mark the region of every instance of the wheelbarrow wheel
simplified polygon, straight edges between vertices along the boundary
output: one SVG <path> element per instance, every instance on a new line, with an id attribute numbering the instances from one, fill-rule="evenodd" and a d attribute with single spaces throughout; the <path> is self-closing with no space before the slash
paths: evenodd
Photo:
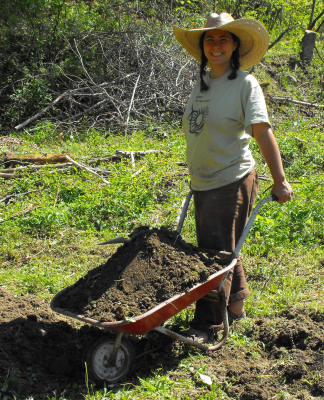
<path id="1" fill-rule="evenodd" d="M 134 356 L 134 348 L 132 344 L 126 340 L 122 340 L 115 356 L 113 360 L 111 358 L 114 348 L 115 340 L 110 338 L 102 338 L 95 342 L 88 350 L 86 359 L 89 377 L 96 382 L 101 383 L 105 382 L 108 383 L 116 383 L 126 377 L 129 372 Z"/>

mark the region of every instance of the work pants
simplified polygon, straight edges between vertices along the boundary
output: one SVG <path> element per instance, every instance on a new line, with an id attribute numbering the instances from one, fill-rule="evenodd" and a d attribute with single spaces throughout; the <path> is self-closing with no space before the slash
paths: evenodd
<path id="1" fill-rule="evenodd" d="M 253 169 L 250 173 L 238 181 L 220 188 L 204 191 L 193 191 L 194 197 L 196 230 L 198 246 L 205 249 L 211 249 L 219 251 L 233 252 L 238 241 L 246 225 L 254 204 L 256 198 L 258 187 L 258 179 L 256 171 Z M 249 293 L 241 258 L 238 258 L 237 263 L 227 276 L 224 286 L 226 296 L 227 304 L 247 298 Z M 213 325 L 217 325 L 221 323 L 221 314 L 216 302 L 207 295 L 203 298 L 197 301 L 195 315 L 191 325 L 193 328 L 206 330 Z"/>

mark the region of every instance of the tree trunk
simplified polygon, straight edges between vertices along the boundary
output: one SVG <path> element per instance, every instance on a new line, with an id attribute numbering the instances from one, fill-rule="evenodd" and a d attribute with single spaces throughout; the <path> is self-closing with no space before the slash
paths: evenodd
<path id="1" fill-rule="evenodd" d="M 302 40 L 301 60 L 304 61 L 309 64 L 312 62 L 315 45 L 316 37 L 316 32 L 308 30 L 306 30 L 304 36 Z"/>

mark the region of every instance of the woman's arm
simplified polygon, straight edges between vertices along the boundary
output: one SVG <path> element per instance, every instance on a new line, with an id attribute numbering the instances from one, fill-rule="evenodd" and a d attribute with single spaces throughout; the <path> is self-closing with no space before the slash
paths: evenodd
<path id="1" fill-rule="evenodd" d="M 278 145 L 271 128 L 267 123 L 259 123 L 255 124 L 252 124 L 252 129 L 253 135 L 258 144 L 262 154 L 270 170 L 274 183 L 271 193 L 277 196 L 280 203 L 283 203 L 290 200 L 292 197 L 293 193 L 292 189 L 290 185 L 286 180 L 279 149 Z"/>

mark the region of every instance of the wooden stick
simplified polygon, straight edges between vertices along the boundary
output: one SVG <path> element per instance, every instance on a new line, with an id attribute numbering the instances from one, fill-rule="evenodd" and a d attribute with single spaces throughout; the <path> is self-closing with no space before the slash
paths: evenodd
<path id="1" fill-rule="evenodd" d="M 96 172 L 92 169 L 79 163 L 74 160 L 69 156 L 66 156 L 69 161 L 80 168 L 84 169 L 93 174 L 99 177 L 104 183 L 109 184 L 109 181 L 106 180 L 102 177 Z"/>
<path id="2" fill-rule="evenodd" d="M 38 164 L 59 163 L 66 163 L 67 161 L 65 154 L 57 154 L 53 153 L 43 154 L 17 154 L 6 152 L 4 154 L 4 162 L 7 164 L 16 164 L 21 162 L 28 163 Z"/>
<path id="3" fill-rule="evenodd" d="M 273 96 L 269 96 L 272 100 L 286 102 L 290 102 L 296 104 L 303 105 L 307 106 L 320 108 L 324 108 L 324 105 L 312 103 L 307 102 L 303 101 L 298 101 L 293 99 L 281 97 Z"/>
<path id="4" fill-rule="evenodd" d="M 120 156 L 132 157 L 132 153 L 134 157 L 142 156 L 153 153 L 159 153 L 163 152 L 159 150 L 155 150 L 151 149 L 153 150 L 141 151 L 132 151 L 116 150 L 116 151 L 115 155 Z"/>
<path id="5" fill-rule="evenodd" d="M 135 164 L 134 151 L 131 151 L 130 153 L 131 163 L 133 168 L 135 169 Z"/>
<path id="6" fill-rule="evenodd" d="M 36 165 L 31 165 L 18 167 L 14 168 L 0 169 L 0 174 L 13 175 L 17 176 L 18 178 L 18 174 L 14 174 L 17 172 L 21 172 L 26 169 L 39 170 L 46 167 L 47 169 L 51 168 L 60 169 L 68 169 L 65 167 L 68 167 L 74 165 L 76 165 L 71 162 L 66 162 L 68 163 L 60 164 L 56 164 Z M 110 172 L 111 171 L 97 168 L 90 168 L 95 172 L 99 172 L 109 176 Z"/>
<path id="7" fill-rule="evenodd" d="M 132 95 L 128 110 L 126 124 L 125 131 L 125 135 L 127 134 L 128 126 L 129 121 L 130 113 L 133 103 L 135 93 L 140 77 L 140 75 L 138 75 L 132 94 Z"/>
<path id="8" fill-rule="evenodd" d="M 132 178 L 139 174 L 140 173 L 141 173 L 144 168 L 143 166 L 142 168 L 141 168 L 134 173 L 132 174 Z"/>
<path id="9" fill-rule="evenodd" d="M 36 190 L 34 190 L 22 193 L 14 193 L 6 196 L 5 198 L 1 199 L 0 198 L 0 203 L 3 202 L 4 202 L 14 197 L 16 197 L 26 195 L 30 193 L 39 191 L 38 189 Z"/>
<path id="10" fill-rule="evenodd" d="M 0 170 L 0 173 L 13 173 L 25 170 L 26 169 L 31 169 L 38 170 L 44 168 L 44 167 L 49 168 L 59 168 L 57 169 L 63 168 L 67 166 L 71 166 L 73 164 L 70 162 L 62 164 L 56 164 L 36 165 L 30 165 L 13 168 L 9 168 L 3 169 Z"/>
<path id="11" fill-rule="evenodd" d="M 0 223 L 3 223 L 17 216 L 26 214 L 27 213 L 38 208 L 40 208 L 40 206 L 32 206 L 22 211 L 20 211 L 12 215 L 8 218 L 3 220 L 0 220 Z"/>
<path id="12" fill-rule="evenodd" d="M 68 90 L 60 95 L 49 105 L 39 112 L 33 116 L 29 118 L 22 123 L 15 126 L 14 129 L 19 130 L 35 120 L 44 114 L 53 106 L 70 93 L 70 90 Z"/>
<path id="13" fill-rule="evenodd" d="M 1 173 L 0 171 L 0 178 L 7 179 L 11 179 L 16 177 L 16 176 L 15 174 Z"/>

